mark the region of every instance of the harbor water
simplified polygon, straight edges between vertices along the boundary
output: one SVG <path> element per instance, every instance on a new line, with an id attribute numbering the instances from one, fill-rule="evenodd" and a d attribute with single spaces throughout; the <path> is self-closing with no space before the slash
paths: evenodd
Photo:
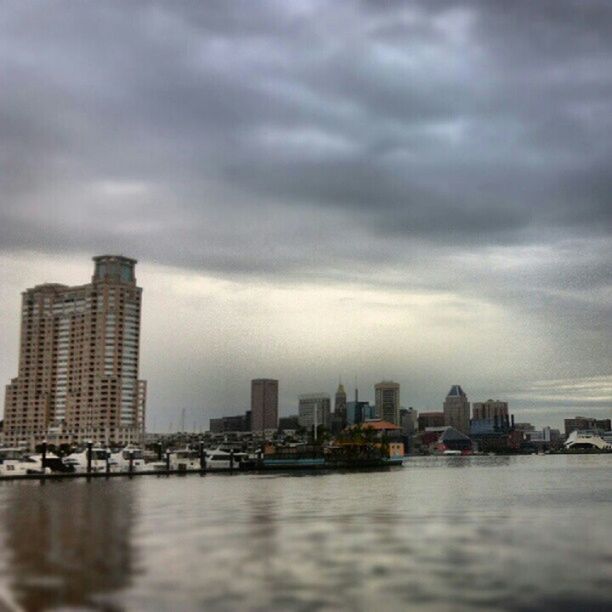
<path id="1" fill-rule="evenodd" d="M 404 468 L 351 473 L 195 475 L 38 482 L 0 482 L 0 610 L 205 610 L 209 611 L 266 610 L 503 610 L 514 611 L 559 610 L 609 610 L 612 602 L 612 455 L 550 456 L 514 457 L 437 457 L 408 459 Z"/>

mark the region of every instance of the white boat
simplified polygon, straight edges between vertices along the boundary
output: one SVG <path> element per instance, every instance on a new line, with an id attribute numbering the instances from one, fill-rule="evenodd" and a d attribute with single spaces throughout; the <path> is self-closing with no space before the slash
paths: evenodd
<path id="1" fill-rule="evenodd" d="M 110 466 L 110 470 L 114 472 L 129 472 L 130 468 L 130 457 L 131 459 L 132 471 L 136 472 L 148 469 L 145 463 L 143 451 L 139 448 L 129 446 L 110 453 L 109 460 Z"/>
<path id="2" fill-rule="evenodd" d="M 67 471 L 61 469 L 63 462 L 59 456 L 52 452 L 48 451 L 45 455 L 45 468 L 43 468 L 43 459 L 41 453 L 31 454 L 28 455 L 28 460 L 36 464 L 36 468 L 39 472 L 48 474 L 53 472 L 55 468 L 59 471 Z M 50 465 L 54 465 L 53 469 Z"/>
<path id="3" fill-rule="evenodd" d="M 217 449 L 206 451 L 206 468 L 211 471 L 222 470 L 239 469 L 240 463 L 248 458 L 247 453 L 239 452 L 233 452 L 233 464 L 230 452 L 217 448 Z"/>
<path id="4" fill-rule="evenodd" d="M 42 462 L 28 456 L 24 448 L 11 447 L 13 448 L 0 448 L 0 476 L 21 476 L 31 474 L 40 474 L 44 473 L 42 466 Z"/>
<path id="5" fill-rule="evenodd" d="M 173 450 L 165 453 L 163 459 L 147 464 L 146 469 L 153 470 L 165 470 L 169 466 L 170 470 L 174 471 L 197 470 L 201 469 L 200 455 L 198 451 L 185 448 L 186 449 Z"/>
<path id="6" fill-rule="evenodd" d="M 84 450 L 72 453 L 62 459 L 65 465 L 73 468 L 75 472 L 82 473 L 86 473 L 88 464 L 87 455 L 88 457 L 88 450 L 84 448 Z M 102 472 L 106 471 L 107 461 L 107 456 L 109 456 L 109 451 L 99 447 L 92 448 L 91 467 L 91 472 Z"/>

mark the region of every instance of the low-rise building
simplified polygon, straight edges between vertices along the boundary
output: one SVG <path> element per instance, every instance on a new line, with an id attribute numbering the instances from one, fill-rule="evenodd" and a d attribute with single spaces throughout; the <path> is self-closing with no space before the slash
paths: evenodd
<path id="1" fill-rule="evenodd" d="M 423 432 L 429 428 L 444 427 L 444 413 L 439 411 L 431 411 L 427 412 L 422 412 L 418 415 L 417 422 L 419 431 Z"/>
<path id="2" fill-rule="evenodd" d="M 597 419 L 593 417 L 575 416 L 577 417 L 565 419 L 564 422 L 565 435 L 567 437 L 574 431 L 599 430 L 603 432 L 609 431 L 612 429 L 611 424 L 611 419 Z"/>
<path id="3" fill-rule="evenodd" d="M 216 418 L 211 418 L 209 424 L 209 429 L 211 433 L 243 432 L 250 431 L 249 414 L 248 412 L 242 415 L 227 416 Z"/>
<path id="4" fill-rule="evenodd" d="M 296 430 L 300 428 L 299 415 L 289 415 L 291 416 L 279 417 L 279 430 L 283 431 L 290 430 Z"/>

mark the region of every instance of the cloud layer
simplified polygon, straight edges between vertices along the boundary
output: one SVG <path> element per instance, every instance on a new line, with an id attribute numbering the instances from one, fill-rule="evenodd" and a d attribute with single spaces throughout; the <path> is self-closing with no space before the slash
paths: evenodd
<path id="1" fill-rule="evenodd" d="M 266 320 L 264 298 L 251 303 L 261 315 L 255 325 L 279 323 L 292 291 L 319 292 L 330 308 L 348 290 L 360 306 L 344 342 L 361 344 L 368 322 L 367 306 L 377 294 L 376 316 L 400 339 L 407 323 L 389 312 L 415 309 L 415 300 L 428 300 L 428 331 L 413 330 L 406 341 L 422 345 L 421 338 L 460 332 L 467 352 L 478 353 L 483 333 L 501 366 L 492 376 L 498 389 L 517 389 L 517 371 L 526 382 L 607 375 L 612 361 L 612 240 L 612 8 L 607 0 L 481 1 L 421 1 L 413 2 L 128 2 L 80 3 L 6 2 L 0 17 L 0 250 L 4 261 L 40 262 L 32 252 L 55 258 L 114 251 L 133 255 L 179 285 L 182 273 L 224 292 L 257 291 L 260 286 L 288 292 Z M 335 371 L 374 373 L 377 363 L 345 351 L 345 358 L 326 347 L 335 343 L 330 329 L 317 346 L 324 364 Z M 192 389 L 182 401 L 197 404 L 196 395 L 205 393 L 214 407 L 222 403 L 214 385 L 167 381 L 173 390 Z M 424 362 L 437 370 L 435 388 L 446 387 L 444 347 L 436 342 Z M 434 400 L 427 380 L 402 369 L 396 376 L 424 387 L 413 394 L 423 404 Z M 277 370 L 280 377 L 298 376 L 301 351 L 296 345 Z M 239 337 L 212 358 L 232 372 L 232 354 L 241 350 Z M 406 345 L 386 355 L 382 368 L 393 371 Z M 537 357 L 525 373 L 516 344 Z M 153 319 L 174 308 L 160 296 Z M 301 336 L 293 326 L 282 340 L 294 345 Z M 479 363 L 461 373 L 480 381 Z M 297 383 L 288 383 L 287 402 L 297 390 Z M 195 356 L 204 369 L 208 357 Z M 419 370 L 418 360 L 403 366 Z"/>

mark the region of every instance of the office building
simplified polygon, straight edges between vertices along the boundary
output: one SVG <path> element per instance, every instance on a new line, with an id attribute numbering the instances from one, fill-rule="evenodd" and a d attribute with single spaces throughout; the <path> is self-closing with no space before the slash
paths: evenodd
<path id="1" fill-rule="evenodd" d="M 261 433 L 267 430 L 276 430 L 278 425 L 278 380 L 272 379 L 255 379 L 251 381 L 251 431 Z"/>
<path id="2" fill-rule="evenodd" d="M 374 419 L 376 418 L 376 411 L 375 406 L 369 404 L 369 402 L 356 400 L 347 402 L 347 425 L 351 426 L 360 424 L 367 420 Z"/>
<path id="3" fill-rule="evenodd" d="M 346 425 L 346 418 L 347 396 L 344 386 L 340 382 L 335 395 L 334 410 L 334 416 L 340 426 L 343 427 Z"/>
<path id="4" fill-rule="evenodd" d="M 611 430 L 611 419 L 597 419 L 592 417 L 577 416 L 573 418 L 564 419 L 564 428 L 566 437 L 576 430 L 581 431 L 597 429 L 606 432 Z"/>
<path id="5" fill-rule="evenodd" d="M 509 414 L 508 409 L 508 403 L 503 401 L 489 399 L 484 402 L 476 402 L 473 404 L 472 417 L 475 420 L 495 420 L 496 417 L 500 422 L 508 417 Z"/>
<path id="6" fill-rule="evenodd" d="M 145 423 L 146 383 L 138 379 L 139 361 L 141 302 L 142 289 L 137 286 L 134 273 L 136 260 L 121 256 L 106 255 L 94 257 L 94 274 L 89 284 L 76 286 L 48 283 L 26 290 L 22 295 L 20 349 L 18 375 L 6 388 L 5 405 L 5 444 L 26 444 L 30 447 L 46 439 L 51 444 L 80 443 L 89 440 L 102 444 L 142 442 Z"/>
<path id="7" fill-rule="evenodd" d="M 407 436 L 411 436 L 415 434 L 417 430 L 417 421 L 418 413 L 414 408 L 410 407 L 408 408 L 400 408 L 400 425 L 402 433 Z"/>
<path id="8" fill-rule="evenodd" d="M 396 425 L 400 425 L 400 417 L 399 413 L 400 405 L 400 385 L 392 381 L 383 381 L 375 385 L 375 397 L 376 417 L 392 423 Z"/>
<path id="9" fill-rule="evenodd" d="M 470 404 L 466 395 L 460 385 L 453 385 L 450 390 L 443 404 L 444 422 L 445 426 L 453 427 L 464 434 L 469 435 L 470 427 Z"/>
<path id="10" fill-rule="evenodd" d="M 299 396 L 299 422 L 300 426 L 306 429 L 311 429 L 315 424 L 315 420 L 317 427 L 322 425 L 326 428 L 329 428 L 331 424 L 331 404 L 330 395 L 323 393 L 316 393 L 314 394 L 304 394 Z"/>

